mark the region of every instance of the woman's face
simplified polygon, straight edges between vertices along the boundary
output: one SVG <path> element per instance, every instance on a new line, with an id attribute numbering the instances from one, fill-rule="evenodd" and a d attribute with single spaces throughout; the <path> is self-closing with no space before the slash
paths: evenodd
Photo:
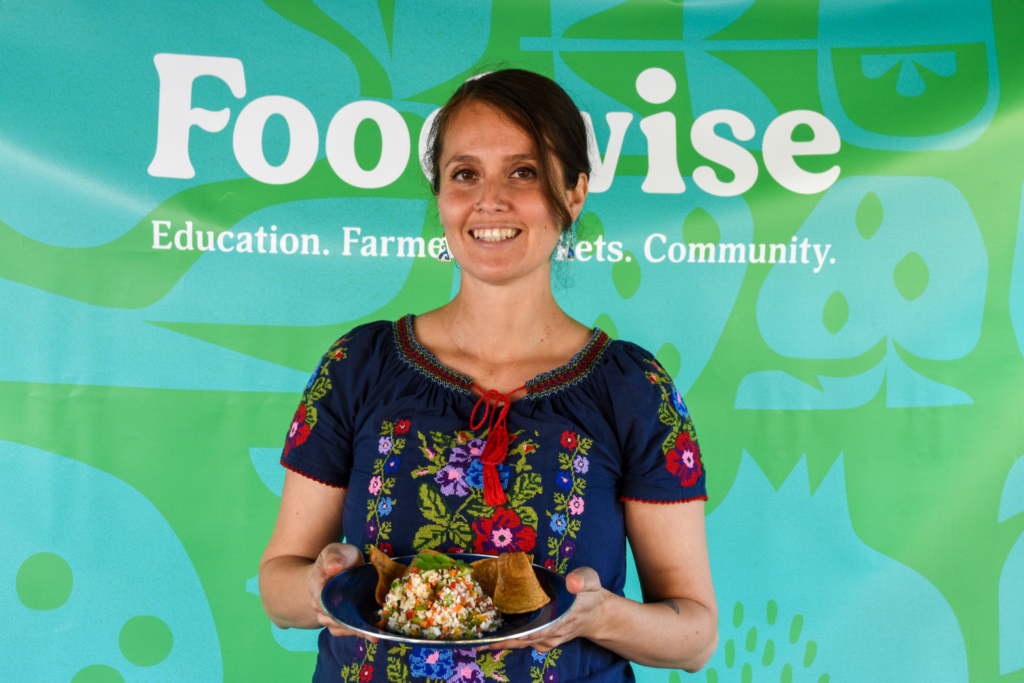
<path id="1" fill-rule="evenodd" d="M 439 161 L 440 187 L 438 197 L 439 213 L 452 254 L 466 275 L 493 283 L 508 282 L 543 269 L 546 273 L 559 236 L 558 221 L 545 196 L 538 172 L 536 145 L 528 134 L 492 107 L 479 103 L 469 103 L 461 108 L 450 122 Z M 582 206 L 586 193 L 586 177 L 581 173 L 581 181 L 574 190 L 567 192 L 571 214 L 575 217 Z M 561 177 L 560 165 L 555 160 L 550 169 Z"/>

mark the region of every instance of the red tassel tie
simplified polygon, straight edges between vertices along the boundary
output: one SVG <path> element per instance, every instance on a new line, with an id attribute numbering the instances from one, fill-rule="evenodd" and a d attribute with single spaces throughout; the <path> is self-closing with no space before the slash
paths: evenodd
<path id="1" fill-rule="evenodd" d="M 507 499 L 502 488 L 497 468 L 506 458 L 509 442 L 506 420 L 510 407 L 512 395 L 526 388 L 526 385 L 504 394 L 492 389 L 485 392 L 476 384 L 472 385 L 482 394 L 470 415 L 470 429 L 479 430 L 486 421 L 488 425 L 488 437 L 480 460 L 483 465 L 484 499 L 487 505 L 493 507 L 505 504 Z M 484 407 L 484 412 L 479 422 L 475 422 L 475 414 L 482 403 Z"/>

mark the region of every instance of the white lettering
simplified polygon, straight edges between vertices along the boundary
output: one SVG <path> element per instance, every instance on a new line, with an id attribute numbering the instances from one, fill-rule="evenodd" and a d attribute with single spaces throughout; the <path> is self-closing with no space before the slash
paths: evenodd
<path id="1" fill-rule="evenodd" d="M 820 245 L 816 244 L 815 243 L 814 248 L 815 254 L 818 260 L 818 266 L 814 269 L 813 273 L 818 273 L 823 266 L 831 246 L 832 245 L 826 243 L 824 253 L 822 253 L 820 249 Z"/>
<path id="2" fill-rule="evenodd" d="M 826 190 L 839 178 L 840 168 L 837 164 L 823 173 L 810 173 L 800 168 L 794 160 L 793 156 L 828 155 L 839 152 L 841 143 L 838 131 L 828 119 L 819 113 L 807 110 L 794 110 L 781 115 L 774 120 L 765 131 L 762 144 L 762 152 L 766 169 L 777 182 L 788 190 L 802 194 L 815 194 Z M 793 129 L 802 124 L 810 126 L 814 134 L 814 140 L 798 142 L 792 140 Z"/>
<path id="3" fill-rule="evenodd" d="M 361 256 L 371 256 L 375 257 L 378 256 L 376 236 L 367 236 L 363 238 L 363 245 L 361 249 Z"/>
<path id="4" fill-rule="evenodd" d="M 211 57 L 161 53 L 153 56 L 160 82 L 156 153 L 148 169 L 150 176 L 172 178 L 193 178 L 196 174 L 189 157 L 189 138 L 191 126 L 195 125 L 208 132 L 215 133 L 225 129 L 230 117 L 230 108 L 215 112 L 191 106 L 193 81 L 202 76 L 212 76 L 226 82 L 235 98 L 243 98 L 247 92 L 242 61 L 233 58 Z"/>
<path id="5" fill-rule="evenodd" d="M 719 244 L 719 250 L 718 263 L 726 263 L 725 255 L 727 250 L 729 251 L 728 263 L 737 263 L 736 255 L 738 250 L 739 256 L 738 263 L 746 263 L 746 246 L 743 244 L 723 244 Z"/>
<path id="6" fill-rule="evenodd" d="M 740 145 L 720 137 L 715 132 L 715 126 L 720 123 L 727 124 L 736 140 L 748 141 L 754 137 L 755 129 L 753 124 L 745 115 L 729 110 L 714 110 L 704 114 L 695 121 L 690 132 L 691 142 L 694 148 L 700 155 L 733 171 L 735 178 L 727 183 L 719 181 L 712 167 L 702 165 L 693 171 L 693 180 L 703 191 L 716 196 L 737 196 L 749 190 L 754 184 L 758 175 L 758 165 L 752 154 Z"/>
<path id="7" fill-rule="evenodd" d="M 412 237 L 400 237 L 397 239 L 398 249 L 398 256 L 402 257 L 406 256 L 406 247 L 408 247 L 408 257 L 425 257 L 425 243 L 423 237 L 410 238 Z M 418 253 L 415 252 L 418 245 Z"/>
<path id="8" fill-rule="evenodd" d="M 152 221 L 153 229 L 153 249 L 163 249 L 168 250 L 172 248 L 170 241 L 167 245 L 161 244 L 160 239 L 163 237 L 168 237 L 171 225 L 171 221 L 159 221 L 156 220 Z M 167 228 L 168 232 L 164 232 L 160 230 L 161 225 Z"/>
<path id="9" fill-rule="evenodd" d="M 343 227 L 344 237 L 344 243 L 343 256 L 351 256 L 350 246 L 358 242 L 358 237 L 350 237 L 350 232 L 354 232 L 357 236 L 361 234 L 361 228 L 357 227 Z"/>
<path id="10" fill-rule="evenodd" d="M 251 177 L 263 183 L 279 185 L 295 182 L 305 176 L 315 163 L 318 151 L 319 137 L 316 121 L 308 109 L 301 103 L 291 98 L 280 96 L 265 96 L 252 101 L 240 112 L 234 128 L 233 137 L 234 154 L 240 166 Z M 263 135 L 266 122 L 272 115 L 280 115 L 286 120 L 289 132 L 289 144 L 287 156 L 279 166 L 273 166 L 266 162 L 263 147 Z"/>
<path id="11" fill-rule="evenodd" d="M 612 241 L 607 243 L 609 256 L 607 261 L 615 263 L 623 259 L 622 243 L 618 241 Z"/>
<path id="12" fill-rule="evenodd" d="M 589 192 L 594 193 L 605 192 L 611 187 L 619 159 L 625 134 L 633 118 L 632 114 L 628 112 L 608 112 L 605 117 L 610 130 L 608 142 L 603 160 L 600 154 L 592 121 L 590 115 L 585 112 L 581 112 L 587 130 L 588 154 L 591 170 L 588 186 Z"/>
<path id="13" fill-rule="evenodd" d="M 217 241 L 217 246 L 220 251 L 225 252 L 229 252 L 234 250 L 234 246 L 226 247 L 224 243 L 224 238 L 229 235 L 233 240 L 235 236 L 234 233 L 230 231 L 224 231 L 218 236 Z"/>
<path id="14" fill-rule="evenodd" d="M 410 135 L 404 119 L 395 109 L 383 103 L 375 101 L 357 101 L 342 107 L 335 115 L 329 125 L 326 138 L 326 154 L 331 167 L 342 180 L 355 187 L 369 189 L 387 186 L 399 178 L 407 166 L 411 148 Z M 355 134 L 360 123 L 366 119 L 373 119 L 380 128 L 382 140 L 381 156 L 375 168 L 368 171 L 360 168 L 355 155 Z"/>
<path id="15" fill-rule="evenodd" d="M 647 139 L 648 145 L 648 172 L 641 189 L 646 193 L 673 194 L 685 192 L 685 184 L 678 169 L 676 134 L 676 118 L 672 112 L 662 112 L 645 118 L 640 121 L 640 126 Z"/>
<path id="16" fill-rule="evenodd" d="M 238 234 L 238 242 L 236 246 L 237 253 L 253 253 L 252 244 L 252 234 L 248 232 L 243 232 Z"/>
<path id="17" fill-rule="evenodd" d="M 280 242 L 281 251 L 285 254 L 290 255 L 295 253 L 298 249 L 298 239 L 295 234 L 287 233 L 282 236 Z M 290 248 L 288 247 L 290 242 Z"/>
<path id="18" fill-rule="evenodd" d="M 195 232 L 198 251 L 216 251 L 216 247 L 214 237 L 214 233 L 211 231 L 207 231 L 208 239 L 208 244 L 204 247 L 203 231 L 200 230 Z"/>
<path id="19" fill-rule="evenodd" d="M 186 221 L 186 228 L 176 232 L 174 241 L 175 245 L 178 250 L 193 250 L 193 225 L 192 221 Z M 183 245 L 181 237 L 185 237 L 185 242 Z"/>
<path id="20" fill-rule="evenodd" d="M 430 240 L 428 244 L 428 253 L 433 258 L 439 258 L 444 248 L 444 238 L 435 237 Z"/>
<path id="21" fill-rule="evenodd" d="M 302 246 L 301 254 L 307 254 L 311 253 L 315 255 L 320 255 L 319 238 L 317 234 L 301 234 Z M 312 252 L 309 251 L 309 243 L 312 242 Z M 324 252 L 326 255 L 327 251 Z"/>
<path id="22" fill-rule="evenodd" d="M 650 262 L 658 263 L 664 260 L 666 256 L 662 256 L 659 258 L 654 258 L 651 251 L 651 245 L 654 239 L 659 239 L 664 245 L 667 241 L 666 237 L 662 234 L 656 233 L 652 233 L 646 240 L 644 246 L 644 251 L 646 259 Z"/>
<path id="23" fill-rule="evenodd" d="M 588 262 L 591 258 L 590 254 L 592 250 L 592 245 L 590 242 L 582 241 L 577 243 L 575 254 L 576 259 L 582 262 Z"/>
<path id="24" fill-rule="evenodd" d="M 671 262 L 676 263 L 682 262 L 686 257 L 686 248 L 684 244 L 677 242 L 675 242 L 670 245 L 668 252 L 668 257 Z"/>
<path id="25" fill-rule="evenodd" d="M 693 263 L 698 250 L 700 251 L 698 262 L 704 263 L 707 256 L 707 262 L 715 263 L 715 243 L 688 243 L 690 253 L 688 262 Z"/>

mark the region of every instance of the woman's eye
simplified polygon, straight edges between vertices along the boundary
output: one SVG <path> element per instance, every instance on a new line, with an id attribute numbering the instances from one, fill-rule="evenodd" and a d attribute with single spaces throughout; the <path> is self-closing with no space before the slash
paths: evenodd
<path id="1" fill-rule="evenodd" d="M 468 180 L 473 178 L 473 172 L 467 169 L 461 169 L 456 171 L 452 176 L 453 179 L 460 180 Z"/>
<path id="2" fill-rule="evenodd" d="M 526 167 L 521 168 L 513 172 L 513 176 L 519 178 L 530 178 L 535 177 L 536 173 L 533 169 Z"/>

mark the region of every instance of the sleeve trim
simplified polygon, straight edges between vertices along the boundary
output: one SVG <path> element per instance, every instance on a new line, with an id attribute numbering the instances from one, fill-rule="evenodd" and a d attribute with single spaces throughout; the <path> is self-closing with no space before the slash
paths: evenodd
<path id="1" fill-rule="evenodd" d="M 338 488 L 343 490 L 347 490 L 348 486 L 343 486 L 323 480 L 289 463 L 285 462 L 284 458 L 282 458 L 279 463 L 287 469 L 319 483 L 329 486 L 333 488 Z"/>
<path id="2" fill-rule="evenodd" d="M 620 502 L 630 501 L 651 504 L 659 504 L 664 505 L 684 503 L 700 500 L 707 501 L 709 497 L 705 494 L 704 494 L 677 500 L 662 501 L 652 500 L 647 500 L 623 496 L 619 498 Z"/>

